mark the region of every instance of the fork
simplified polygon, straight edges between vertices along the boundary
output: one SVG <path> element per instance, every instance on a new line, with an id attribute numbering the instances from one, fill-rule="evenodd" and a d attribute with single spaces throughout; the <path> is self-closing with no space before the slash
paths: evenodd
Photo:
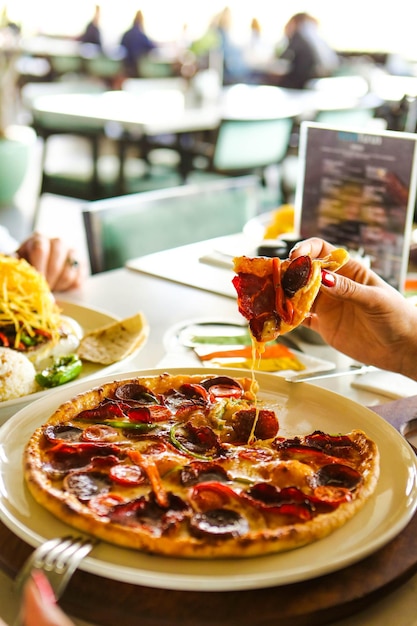
<path id="1" fill-rule="evenodd" d="M 34 569 L 40 569 L 47 577 L 57 599 L 61 597 L 71 577 L 84 557 L 87 556 L 97 542 L 91 538 L 66 536 L 47 541 L 36 549 L 27 560 L 18 574 L 15 583 L 16 590 L 20 596 L 25 584 Z M 19 626 L 21 622 L 19 617 L 13 626 Z"/>

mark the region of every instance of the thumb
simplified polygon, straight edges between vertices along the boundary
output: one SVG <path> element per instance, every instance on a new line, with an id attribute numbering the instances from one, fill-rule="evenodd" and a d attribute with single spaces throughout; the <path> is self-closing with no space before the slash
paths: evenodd
<path id="1" fill-rule="evenodd" d="M 348 300 L 351 302 L 362 305 L 369 304 L 369 286 L 366 286 L 340 274 L 330 272 L 326 270 L 322 270 L 322 281 L 321 288 L 330 296 L 343 300 Z"/>

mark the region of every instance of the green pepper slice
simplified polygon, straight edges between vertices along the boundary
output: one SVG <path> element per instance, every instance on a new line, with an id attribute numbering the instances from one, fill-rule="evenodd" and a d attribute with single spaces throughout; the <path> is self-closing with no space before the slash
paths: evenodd
<path id="1" fill-rule="evenodd" d="M 194 452 L 188 448 L 180 442 L 177 436 L 178 431 L 183 427 L 183 423 L 176 423 L 171 427 L 170 432 L 170 440 L 173 445 L 180 451 L 188 455 L 198 459 L 205 460 L 213 460 L 213 456 L 206 455 Z"/>
<path id="2" fill-rule="evenodd" d="M 55 387 L 66 383 L 78 377 L 82 369 L 82 362 L 76 354 L 70 354 L 59 358 L 49 367 L 43 370 L 35 376 L 36 382 L 41 386 L 47 388 Z"/>
<path id="3" fill-rule="evenodd" d="M 109 419 L 106 419 L 101 422 L 97 422 L 116 428 L 119 428 L 131 430 L 135 430 L 139 432 L 145 432 L 143 433 L 149 432 L 155 428 L 156 428 L 156 424 L 143 423 Z"/>

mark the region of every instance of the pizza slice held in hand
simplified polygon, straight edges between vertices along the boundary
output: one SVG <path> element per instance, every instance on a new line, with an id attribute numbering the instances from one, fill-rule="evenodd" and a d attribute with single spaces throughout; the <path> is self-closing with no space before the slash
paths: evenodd
<path id="1" fill-rule="evenodd" d="M 256 342 L 261 343 L 269 342 L 299 326 L 308 315 L 321 286 L 321 272 L 323 268 L 335 271 L 348 261 L 348 253 L 343 249 L 337 249 L 323 259 L 313 259 L 307 254 L 292 260 L 266 257 L 258 257 L 252 258 L 244 256 L 234 258 L 234 268 L 236 275 L 232 281 L 237 293 L 239 311 L 248 320 L 251 333 Z"/>

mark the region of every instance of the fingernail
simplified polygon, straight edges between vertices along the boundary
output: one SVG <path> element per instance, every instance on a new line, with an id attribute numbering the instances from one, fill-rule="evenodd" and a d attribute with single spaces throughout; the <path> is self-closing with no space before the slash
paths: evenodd
<path id="1" fill-rule="evenodd" d="M 44 574 L 39 570 L 32 570 L 31 577 L 42 599 L 45 603 L 49 605 L 56 604 L 56 598 L 52 588 L 48 580 Z"/>
<path id="2" fill-rule="evenodd" d="M 295 243 L 292 247 L 289 253 L 290 256 L 292 252 L 298 249 L 302 242 L 300 241 L 299 241 Z"/>
<path id="3" fill-rule="evenodd" d="M 334 274 L 331 273 L 323 269 L 321 273 L 321 283 L 327 287 L 334 287 L 336 282 L 336 278 L 335 278 Z"/>

